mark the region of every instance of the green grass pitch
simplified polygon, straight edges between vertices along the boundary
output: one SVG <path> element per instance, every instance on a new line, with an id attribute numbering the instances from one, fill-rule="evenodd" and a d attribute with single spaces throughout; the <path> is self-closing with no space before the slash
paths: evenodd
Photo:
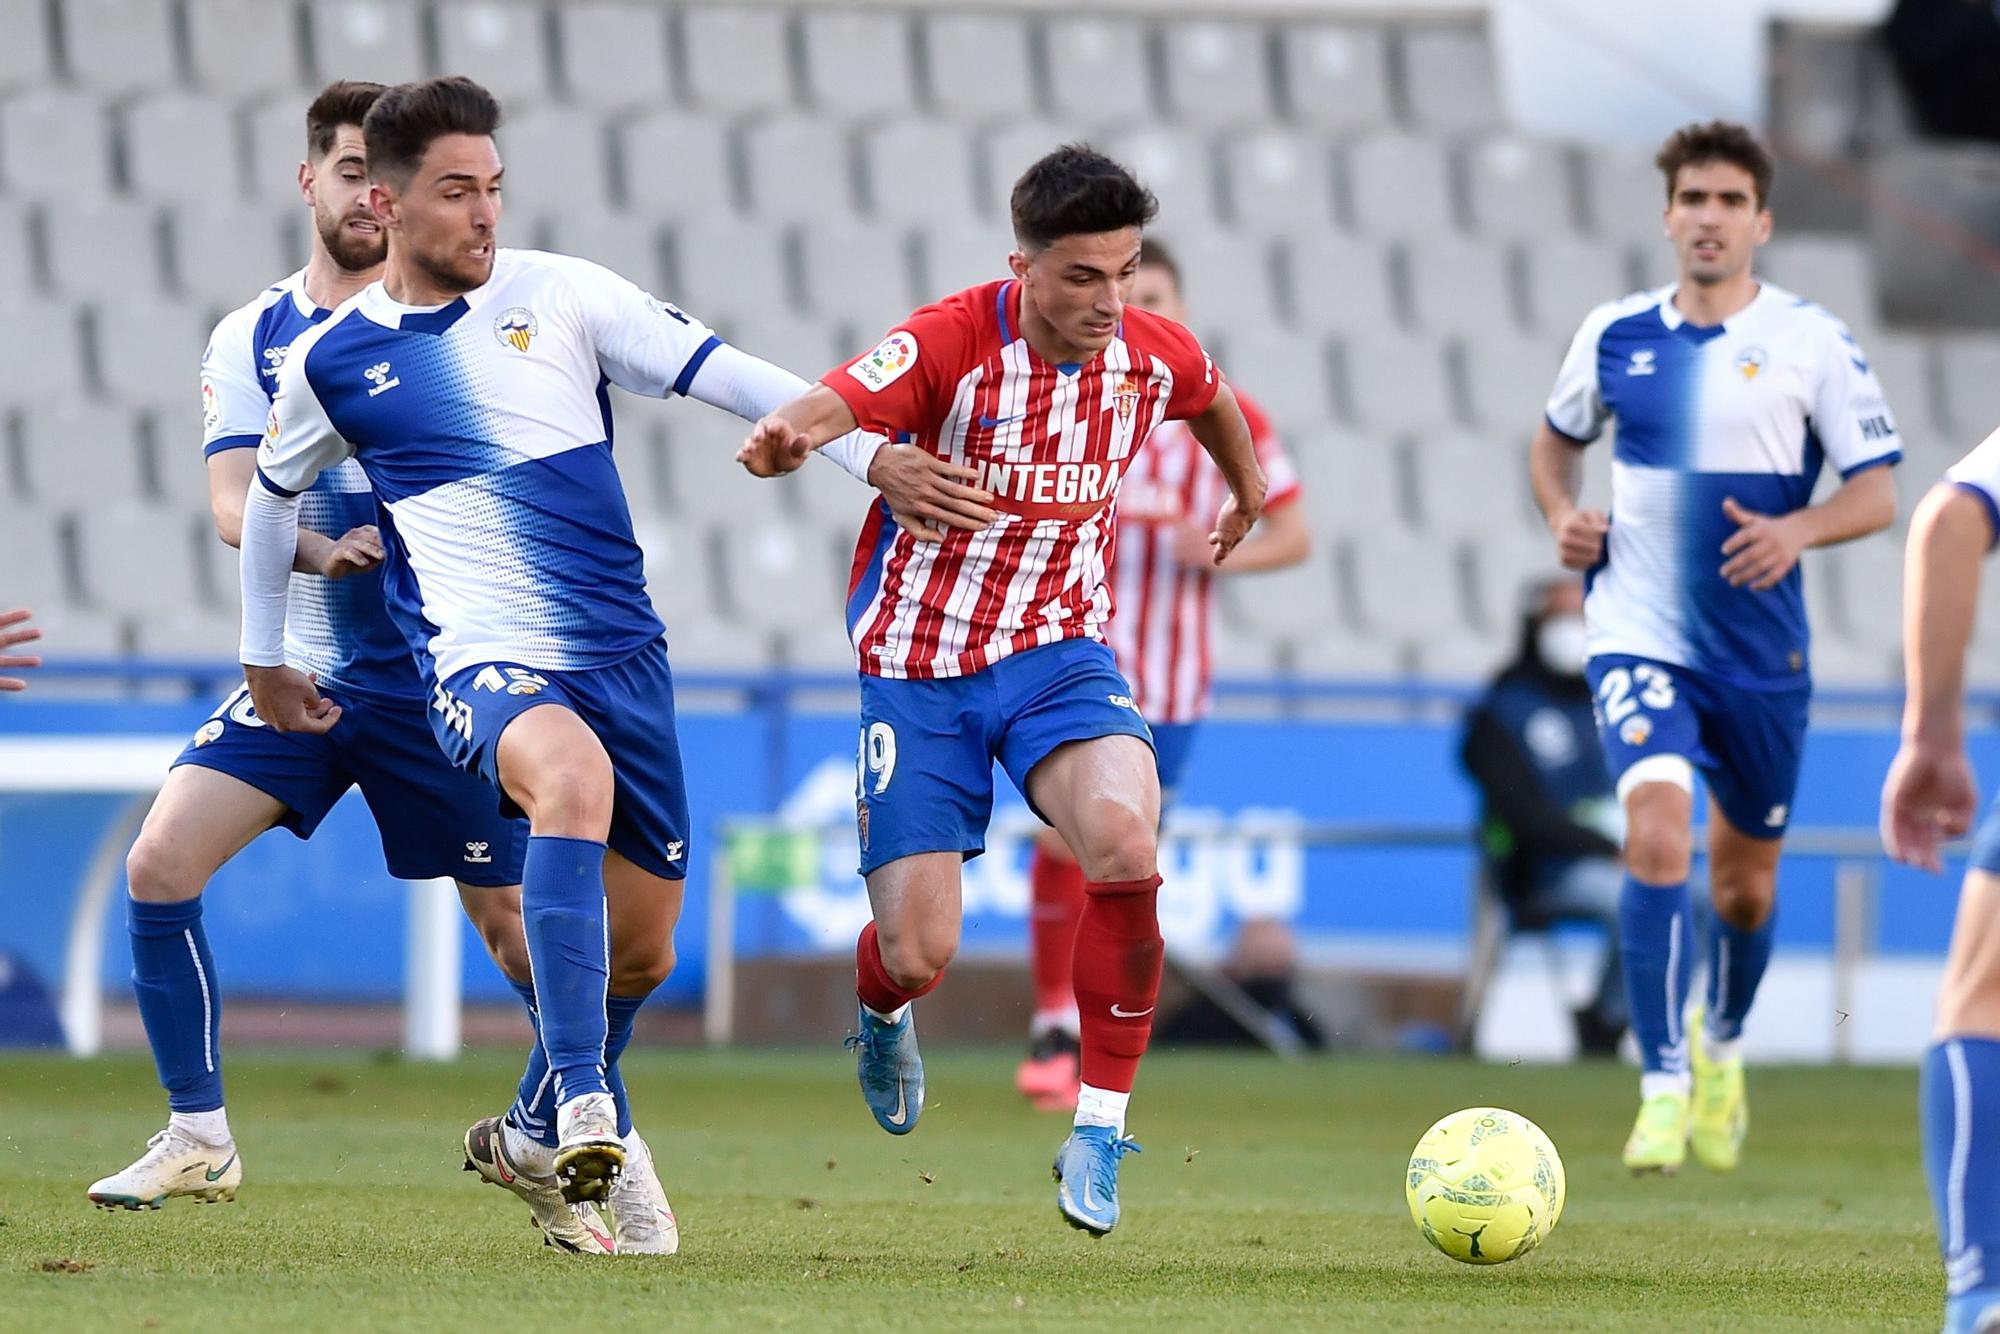
<path id="1" fill-rule="evenodd" d="M 1143 1071 L 1131 1128 L 1146 1150 L 1123 1165 L 1124 1224 L 1099 1241 L 1060 1224 L 1047 1171 L 1063 1123 L 1023 1107 L 1010 1090 L 1013 1050 L 941 1050 L 928 1063 L 932 1106 L 908 1139 L 880 1134 L 861 1105 L 849 1061 L 837 1049 L 751 1055 L 645 1050 L 626 1060 L 635 1101 L 683 1226 L 683 1252 L 676 1258 L 586 1259 L 543 1250 L 516 1200 L 459 1170 L 464 1125 L 505 1106 L 518 1064 L 490 1051 L 441 1068 L 346 1057 L 236 1053 L 228 1065 L 230 1108 L 247 1175 L 237 1203 L 109 1215 L 87 1205 L 84 1186 L 133 1158 L 164 1117 L 147 1061 L 0 1058 L 0 1329 L 510 1330 L 538 1327 L 862 1330 L 1333 1329 L 1465 1331 L 1619 1329 L 1935 1330 L 1943 1286 L 1919 1169 L 1912 1072 L 1821 1069 L 1752 1071 L 1752 1136 L 1738 1174 L 1635 1181 L 1616 1160 L 1637 1096 L 1629 1070 L 1336 1058 L 1291 1065 L 1254 1057 L 1159 1053 Z M 1431 1251 L 1406 1216 L 1400 1176 L 1413 1142 L 1439 1114 L 1484 1102 L 1520 1110 L 1548 1130 L 1567 1163 L 1565 1218 L 1542 1250 L 1505 1267 L 1462 1267 Z"/>

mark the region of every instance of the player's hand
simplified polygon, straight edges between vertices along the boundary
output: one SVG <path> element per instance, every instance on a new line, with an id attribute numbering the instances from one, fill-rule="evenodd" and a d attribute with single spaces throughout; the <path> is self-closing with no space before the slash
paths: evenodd
<path id="1" fill-rule="evenodd" d="M 1602 510 L 1573 508 L 1554 529 L 1561 564 L 1564 568 L 1581 571 L 1591 569 L 1602 560 L 1605 542 L 1609 529 L 1609 518 Z"/>
<path id="2" fill-rule="evenodd" d="M 316 676 L 298 671 L 288 666 L 265 667 L 245 666 L 245 677 L 257 716 L 279 733 L 325 734 L 338 722 L 342 712 L 340 706 L 322 697 L 316 689 Z"/>
<path id="3" fill-rule="evenodd" d="M 1746 509 L 1731 498 L 1725 498 L 1722 504 L 1724 514 L 1739 527 L 1722 545 L 1721 552 L 1727 558 L 1719 571 L 1732 586 L 1764 591 L 1774 587 L 1791 572 L 1806 544 L 1804 535 L 1792 516 L 1769 516 Z"/>
<path id="4" fill-rule="evenodd" d="M 1224 500 L 1217 517 L 1215 528 L 1207 534 L 1208 553 L 1213 564 L 1219 566 L 1251 530 L 1260 515 L 1262 505 L 1261 497 L 1253 504 L 1245 505 L 1233 494 Z"/>
<path id="5" fill-rule="evenodd" d="M 999 514 L 990 507 L 995 495 L 977 486 L 978 474 L 974 469 L 950 462 L 914 445 L 891 443 L 879 448 L 870 464 L 867 481 L 883 495 L 897 524 L 923 542 L 943 542 L 946 527 L 978 532 L 997 520 Z"/>
<path id="6" fill-rule="evenodd" d="M 1880 829 L 1885 851 L 1896 861 L 1921 867 L 1934 873 L 1941 870 L 1939 850 L 1943 842 L 1966 834 L 1976 812 L 1976 791 L 1971 769 L 1961 745 L 1939 746 L 1907 739 L 1892 763 L 1881 797 Z"/>
<path id="7" fill-rule="evenodd" d="M 0 612 L 0 648 L 9 648 L 41 639 L 43 631 L 27 623 L 33 615 L 27 608 Z M 0 654 L 0 669 L 32 669 L 42 666 L 42 657 L 34 654 Z M 0 691 L 17 692 L 27 689 L 27 682 L 19 677 L 0 676 Z"/>
<path id="8" fill-rule="evenodd" d="M 385 559 L 386 553 L 378 529 L 373 525 L 361 525 L 349 530 L 333 543 L 320 564 L 319 573 L 327 579 L 336 580 L 374 569 Z"/>
<path id="9" fill-rule="evenodd" d="M 810 438 L 782 417 L 774 414 L 766 416 L 757 421 L 735 458 L 754 476 L 768 478 L 789 474 L 801 466 L 813 451 Z"/>

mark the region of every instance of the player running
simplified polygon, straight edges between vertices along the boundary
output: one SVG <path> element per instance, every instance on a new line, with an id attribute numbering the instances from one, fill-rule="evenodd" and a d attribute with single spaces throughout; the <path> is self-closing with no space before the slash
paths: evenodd
<path id="1" fill-rule="evenodd" d="M 1633 1170 L 1677 1171 L 1691 1139 L 1697 1158 L 1716 1171 L 1735 1167 L 1748 1122 L 1740 1034 L 1771 951 L 1777 864 L 1795 790 L 1811 692 L 1799 553 L 1867 535 L 1894 521 L 1891 465 L 1900 459 L 1898 435 L 1876 379 L 1845 327 L 1825 310 L 1754 276 L 1753 252 L 1770 237 L 1772 158 L 1745 128 L 1720 121 L 1679 130 L 1656 157 L 1666 181 L 1665 230 L 1680 262 L 1677 284 L 1608 303 L 1589 313 L 1571 346 L 1530 449 L 1533 489 L 1567 568 L 1587 570 L 1588 672 L 1609 767 L 1628 817 L 1620 923 L 1632 1024 L 1643 1057 L 1642 1105 L 1623 1157 Z M 1707 1008 L 1682 1027 L 1693 953 L 1688 895 L 1695 770 L 1709 785 L 1709 869 L 1717 921 L 1709 939 Z M 1576 505 L 1582 448 L 1616 420 L 1611 515 Z M 1809 503 L 1823 461 L 1838 469 L 1844 482 L 1823 504 Z"/>
<path id="2" fill-rule="evenodd" d="M 892 1134 L 915 1128 L 925 1095 L 910 1003 L 934 989 L 959 943 L 962 861 L 982 851 L 996 758 L 1037 811 L 1080 856 L 1088 896 L 1077 931 L 1075 978 L 1080 1013 L 1082 1086 L 1074 1130 L 1056 1160 L 1059 1210 L 1072 1225 L 1101 1235 L 1116 1225 L 1118 1160 L 1138 1147 L 1124 1135 L 1128 1094 L 1150 1034 L 1163 956 L 1156 915 L 1159 788 L 1151 735 L 1101 638 L 1112 607 L 1106 578 L 1114 497 L 1139 445 L 1165 420 L 1188 420 L 1230 486 L 1208 541 L 1219 562 L 1254 525 L 1266 495 L 1249 428 L 1230 391 L 1187 329 L 1126 303 L 1156 201 L 1123 167 L 1084 147 L 1062 147 L 1028 169 L 1012 189 L 1013 279 L 975 287 L 917 311 L 876 346 L 758 424 L 739 456 L 759 476 L 792 470 L 814 449 L 857 428 L 912 436 L 924 450 L 975 467 L 1001 515 L 992 527 L 925 547 L 877 511 L 863 527 L 846 612 L 862 675 L 858 819 L 862 864 L 874 917 L 858 940 L 858 1076 L 871 1113 Z"/>
<path id="3" fill-rule="evenodd" d="M 602 1199 L 635 1171 L 651 1178 L 650 1156 L 619 1114 L 608 1081 L 643 999 L 668 975 L 688 853 L 688 818 L 662 627 L 648 598 L 628 507 L 613 462 L 606 380 L 638 393 L 690 395 L 751 418 L 801 389 L 800 379 L 724 345 L 701 324 L 601 267 L 575 258 L 497 248 L 502 168 L 493 139 L 500 106 L 475 82 L 449 78 L 387 91 L 363 123 L 374 215 L 388 230 L 384 277 L 299 337 L 286 359 L 243 520 L 244 664 L 259 715 L 279 731 L 322 735 L 342 719 L 344 705 L 286 663 L 281 647 L 289 601 L 283 566 L 296 541 L 300 494 L 349 459 L 360 461 L 381 509 L 388 606 L 430 679 L 430 728 L 447 756 L 500 789 L 505 807 L 528 815 L 521 907 L 547 1075 L 522 1100 L 551 1107 L 555 1133 L 538 1152 L 515 1117 L 468 1131 L 468 1158 L 503 1151 L 574 1201 Z M 835 455 L 864 478 L 879 441 L 851 440 Z M 658 1249 L 673 1250 L 678 1229 L 659 1194 Z"/>
<path id="4" fill-rule="evenodd" d="M 24 608 L 0 612 L 0 649 L 12 648 L 41 639 L 43 631 L 29 623 L 34 613 L 30 610 Z M 23 670 L 38 668 L 43 664 L 39 654 L 0 654 L 0 669 Z M 0 692 L 20 692 L 27 688 L 27 682 L 20 677 L 0 676 Z"/>
<path id="5" fill-rule="evenodd" d="M 1183 423 L 1167 423 L 1157 431 L 1124 477 L 1117 503 L 1111 580 L 1115 612 L 1107 628 L 1115 659 L 1152 734 L 1163 805 L 1171 804 L 1210 701 L 1209 609 L 1214 576 L 1283 568 L 1305 559 L 1310 543 L 1295 467 L 1263 412 L 1238 388 L 1236 400 L 1251 428 L 1255 449 L 1269 488 L 1259 526 L 1220 567 L 1214 564 L 1202 516 L 1215 514 L 1226 490 L 1223 478 Z M 1083 871 L 1056 832 L 1043 829 L 1030 862 L 1029 945 L 1035 996 L 1029 1055 L 1016 1072 L 1017 1089 L 1043 1110 L 1073 1110 L 1080 1092 L 1079 1021 L 1071 973 L 1076 931 L 1085 899 Z M 1149 237 L 1141 243 L 1139 264 L 1129 303 L 1184 325 L 1188 322 L 1177 263 L 1167 247 Z"/>
<path id="6" fill-rule="evenodd" d="M 1920 1097 L 1926 1171 L 1937 1218 L 1947 1277 L 1946 1334 L 1987 1334 L 2000 1329 L 2000 801 L 1979 828 L 1963 883 L 1937 1011 L 1936 1040 L 1924 1056 Z M 1975 814 L 1977 792 L 1965 751 L 1963 704 L 1965 660 L 1974 622 L 1982 558 L 2000 542 L 2000 432 L 1980 443 L 1918 506 L 1912 520 L 1905 561 L 1904 645 L 1907 688 L 1901 747 L 1890 769 L 1882 795 L 1881 826 L 1885 849 L 1898 861 L 1940 871 L 1940 843 L 1966 833 Z"/>

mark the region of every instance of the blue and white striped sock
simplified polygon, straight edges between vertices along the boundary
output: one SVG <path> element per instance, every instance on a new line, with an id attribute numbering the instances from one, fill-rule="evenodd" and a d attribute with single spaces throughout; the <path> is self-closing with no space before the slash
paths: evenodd
<path id="1" fill-rule="evenodd" d="M 1687 1091 L 1689 1075 L 1682 1010 L 1692 976 L 1694 942 L 1691 938 L 1692 919 L 1685 882 L 1657 887 L 1627 875 L 1624 880 L 1619 913 L 1620 939 L 1632 1029 L 1642 1057 L 1642 1096 L 1668 1090 Z"/>
<path id="2" fill-rule="evenodd" d="M 1920 1098 L 1925 1164 L 1946 1269 L 1949 1315 L 1967 1317 L 2000 1304 L 2000 1042 L 1990 1038 L 1948 1037 L 1928 1048 L 1921 1071 Z"/>
<path id="3" fill-rule="evenodd" d="M 171 1109 L 178 1113 L 213 1112 L 223 1107 L 223 1085 L 217 1040 L 220 1012 L 219 984 L 202 923 L 202 899 L 198 896 L 180 903 L 155 903 L 128 899 L 128 924 L 133 960 L 132 978 L 143 1023 Z"/>
<path id="4" fill-rule="evenodd" d="M 522 880 L 522 914 L 534 979 L 542 1049 L 550 1067 L 558 1106 L 588 1093 L 609 1092 L 605 1077 L 606 1001 L 608 978 L 608 929 L 602 869 L 605 847 L 601 841 L 533 835 L 528 844 Z"/>

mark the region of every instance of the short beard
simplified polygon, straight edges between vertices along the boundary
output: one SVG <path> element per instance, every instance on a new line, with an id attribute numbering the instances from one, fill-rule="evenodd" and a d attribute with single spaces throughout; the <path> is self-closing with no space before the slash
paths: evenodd
<path id="1" fill-rule="evenodd" d="M 330 219 L 315 211 L 315 222 L 322 244 L 337 266 L 349 273 L 359 273 L 380 265 L 386 257 L 387 242 L 386 231 L 379 229 L 372 238 L 354 237 L 344 232 L 345 219 Z"/>
<path id="2" fill-rule="evenodd" d="M 420 253 L 413 253 L 410 260 L 439 288 L 461 295 L 483 285 L 491 278 L 492 261 L 488 260 L 483 266 L 467 259 L 454 262 L 434 260 Z"/>

